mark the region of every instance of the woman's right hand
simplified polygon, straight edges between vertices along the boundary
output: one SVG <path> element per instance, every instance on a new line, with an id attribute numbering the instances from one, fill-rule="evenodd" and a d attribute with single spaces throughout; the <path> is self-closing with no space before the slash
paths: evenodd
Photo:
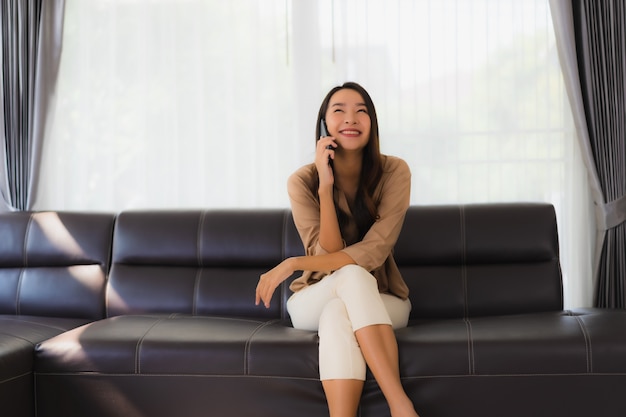
<path id="1" fill-rule="evenodd" d="M 326 137 L 322 137 L 318 140 L 316 150 L 315 163 L 319 177 L 320 188 L 324 188 L 327 186 L 332 186 L 334 183 L 334 176 L 332 168 L 330 164 L 330 160 L 334 159 L 335 153 L 335 149 L 337 145 L 334 138 L 331 135 Z"/>
<path id="2" fill-rule="evenodd" d="M 294 267 L 293 269 L 294 258 L 287 258 L 269 271 L 261 275 L 256 288 L 255 304 L 258 305 L 262 303 L 266 308 L 270 308 L 270 301 L 276 289 L 281 283 L 295 272 Z"/>

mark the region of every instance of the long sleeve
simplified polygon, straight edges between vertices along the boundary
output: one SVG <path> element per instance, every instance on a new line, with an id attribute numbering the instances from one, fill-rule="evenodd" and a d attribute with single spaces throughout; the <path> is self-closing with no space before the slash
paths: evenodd
<path id="1" fill-rule="evenodd" d="M 343 249 L 356 263 L 371 272 L 377 269 L 384 263 L 391 253 L 399 235 L 403 224 L 404 218 L 410 202 L 410 186 L 411 174 L 408 166 L 402 159 L 396 159 L 393 164 L 387 164 L 389 169 L 384 175 L 375 198 L 379 199 L 378 213 L 379 217 L 374 223 L 361 241 L 353 244 Z"/>

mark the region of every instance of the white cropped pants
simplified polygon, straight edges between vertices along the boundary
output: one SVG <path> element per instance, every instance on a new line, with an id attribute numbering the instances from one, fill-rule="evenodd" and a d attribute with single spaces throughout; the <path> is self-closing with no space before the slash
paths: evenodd
<path id="1" fill-rule="evenodd" d="M 392 295 L 379 293 L 375 277 L 358 265 L 347 265 L 312 285 L 308 286 L 293 294 L 287 302 L 287 306 L 294 328 L 316 331 L 319 333 L 319 364 L 321 380 L 338 379 L 350 379 L 365 380 L 366 372 L 366 364 L 355 336 L 354 332 L 364 327 L 379 324 L 386 324 L 396 328 L 406 327 L 411 309 L 410 301 L 401 299 Z"/>

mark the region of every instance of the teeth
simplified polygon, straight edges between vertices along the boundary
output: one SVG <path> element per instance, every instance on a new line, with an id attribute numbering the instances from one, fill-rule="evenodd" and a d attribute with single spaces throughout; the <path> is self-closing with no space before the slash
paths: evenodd
<path id="1" fill-rule="evenodd" d="M 347 134 L 359 134 L 359 132 L 357 131 L 349 130 L 346 130 L 342 131 L 342 133 Z"/>

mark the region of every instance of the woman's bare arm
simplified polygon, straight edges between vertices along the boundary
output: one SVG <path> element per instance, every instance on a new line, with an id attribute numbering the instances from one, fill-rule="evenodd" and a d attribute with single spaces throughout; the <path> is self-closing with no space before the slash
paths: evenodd
<path id="1" fill-rule="evenodd" d="M 296 271 L 302 270 L 311 271 L 333 271 L 349 264 L 355 264 L 354 260 L 344 252 L 339 251 L 329 254 L 310 256 L 304 256 L 287 258 L 271 270 L 261 275 L 256 290 L 256 297 L 255 302 L 257 306 L 262 301 L 267 309 L 270 305 L 270 301 L 275 290 L 283 281 L 289 277 Z"/>

